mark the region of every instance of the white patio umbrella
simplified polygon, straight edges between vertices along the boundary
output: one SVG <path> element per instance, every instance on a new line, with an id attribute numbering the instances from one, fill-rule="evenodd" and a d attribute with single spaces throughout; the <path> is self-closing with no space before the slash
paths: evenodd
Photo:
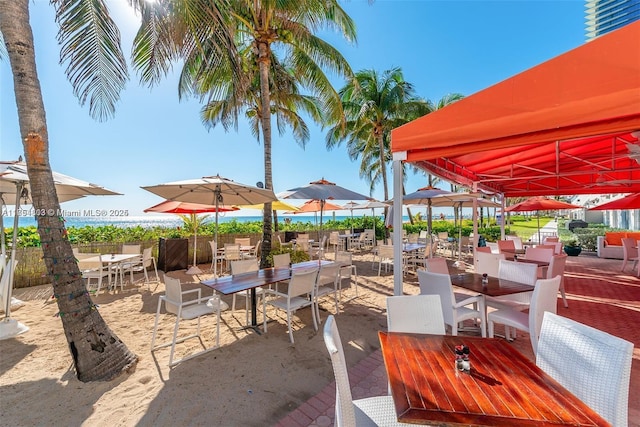
<path id="1" fill-rule="evenodd" d="M 390 204 L 383 202 L 375 200 L 369 200 L 357 205 L 352 208 L 355 209 L 371 209 L 372 213 L 373 220 L 374 226 L 374 231 L 376 228 L 376 224 L 375 209 L 380 208 L 391 208 Z"/>
<path id="2" fill-rule="evenodd" d="M 218 242 L 218 210 L 221 205 L 231 206 L 236 205 L 245 205 L 262 204 L 278 200 L 273 191 L 244 184 L 216 175 L 203 178 L 172 182 L 150 186 L 143 186 L 142 188 L 168 200 L 202 204 L 215 206 L 215 241 Z M 217 266 L 214 262 L 214 275 L 217 275 Z"/>
<path id="3" fill-rule="evenodd" d="M 371 200 L 371 198 L 340 186 L 328 181 L 324 179 L 312 182 L 305 186 L 291 189 L 278 194 L 278 197 L 282 199 L 315 199 L 320 201 L 320 229 L 322 234 L 322 229 L 323 207 L 327 200 Z"/>
<path id="4" fill-rule="evenodd" d="M 351 201 L 343 205 L 343 209 L 348 210 L 350 211 L 351 221 L 351 233 L 353 233 L 353 211 L 356 207 L 358 204 L 358 203 Z"/>
<path id="5" fill-rule="evenodd" d="M 447 194 L 443 194 L 436 196 L 431 199 L 431 206 L 436 207 L 444 207 L 448 206 L 457 207 L 473 207 L 475 201 L 476 206 L 481 207 L 500 207 L 500 204 L 487 199 L 482 198 L 480 193 L 451 193 Z M 461 256 L 462 218 L 460 218 L 460 223 L 458 241 L 458 259 L 456 262 L 456 267 L 460 266 L 461 260 Z M 475 220 L 475 211 L 474 213 L 474 222 Z"/>
<path id="6" fill-rule="evenodd" d="M 19 219 L 20 202 L 29 203 L 30 187 L 26 163 L 21 161 L 0 161 L 0 219 L 2 247 L 2 255 L 6 255 L 3 219 L 4 205 L 15 205 L 11 254 L 3 275 L 8 274 L 8 280 L 2 281 L 7 284 L 5 289 L 0 290 L 5 299 L 5 317 L 0 323 L 0 339 L 8 338 L 27 331 L 28 327 L 11 318 L 11 305 L 14 275 L 14 261 L 16 257 L 17 236 Z M 69 201 L 90 195 L 117 195 L 121 194 L 97 185 L 55 172 L 52 172 L 56 191 L 59 202 Z"/>
<path id="7" fill-rule="evenodd" d="M 412 193 L 403 196 L 403 204 L 407 205 L 418 204 L 427 205 L 427 231 L 429 236 L 431 236 L 432 228 L 432 199 L 437 196 L 447 194 L 453 194 L 452 192 L 429 186 L 420 189 Z"/>

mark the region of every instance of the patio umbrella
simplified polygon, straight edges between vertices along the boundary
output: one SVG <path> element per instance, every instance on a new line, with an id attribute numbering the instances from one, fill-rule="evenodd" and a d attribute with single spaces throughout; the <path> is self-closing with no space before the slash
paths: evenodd
<path id="1" fill-rule="evenodd" d="M 279 200 L 277 200 L 272 202 L 272 210 L 281 211 L 291 211 L 293 212 L 298 210 L 299 208 L 295 206 Z M 259 204 L 241 205 L 237 205 L 235 206 L 241 209 L 256 209 L 263 210 L 264 206 L 264 202 Z"/>
<path id="2" fill-rule="evenodd" d="M 259 204 L 272 202 L 277 200 L 273 191 L 243 184 L 217 175 L 203 178 L 171 182 L 152 186 L 143 186 L 142 188 L 168 200 L 202 204 L 215 206 L 215 241 L 218 242 L 218 210 L 220 206 Z M 217 275 L 216 266 L 214 266 L 214 275 Z"/>
<path id="3" fill-rule="evenodd" d="M 193 275 L 201 274 L 202 272 L 197 266 L 196 256 L 197 246 L 197 230 L 198 226 L 195 216 L 200 213 L 225 212 L 239 210 L 239 208 L 231 206 L 219 206 L 182 202 L 167 200 L 144 210 L 147 213 L 151 212 L 160 213 L 187 214 L 191 216 L 194 224 L 194 245 L 193 264 L 186 272 L 186 274 Z"/>
<path id="4" fill-rule="evenodd" d="M 368 200 L 364 202 L 356 205 L 351 208 L 352 210 L 363 209 L 371 209 L 373 219 L 374 233 L 376 229 L 376 225 L 375 208 L 390 208 L 390 204 L 376 200 Z"/>
<path id="5" fill-rule="evenodd" d="M 279 198 L 286 199 L 314 199 L 320 201 L 320 228 L 322 233 L 322 222 L 324 207 L 327 200 L 371 200 L 371 198 L 356 192 L 352 191 L 328 181 L 324 179 L 312 182 L 305 186 L 296 188 L 279 193 Z"/>
<path id="6" fill-rule="evenodd" d="M 352 201 L 350 201 L 343 206 L 343 209 L 348 210 L 350 211 L 351 219 L 351 233 L 353 233 L 353 211 L 358 204 Z"/>
<path id="7" fill-rule="evenodd" d="M 448 194 L 443 194 L 435 196 L 431 199 L 431 205 L 434 207 L 444 207 L 449 206 L 461 208 L 464 207 L 473 207 L 475 202 L 476 206 L 481 207 L 500 207 L 501 205 L 490 200 L 482 198 L 479 193 L 450 193 Z M 460 223 L 458 241 L 458 260 L 456 263 L 456 267 L 461 267 L 462 233 L 462 219 L 460 216 Z"/>
<path id="8" fill-rule="evenodd" d="M 21 161 L 0 161 L 0 222 L 2 246 L 2 255 L 6 255 L 3 219 L 4 205 L 15 205 L 11 255 L 4 274 L 9 274 L 5 289 L 0 291 L 5 297 L 5 315 L 3 320 L 0 324 L 0 339 L 8 338 L 27 331 L 28 327 L 10 318 L 14 274 L 13 261 L 16 257 L 17 236 L 19 219 L 18 213 L 21 201 L 29 203 L 30 186 L 26 163 Z M 90 195 L 121 195 L 106 188 L 59 173 L 52 172 L 56 191 L 59 202 L 69 201 Z"/>
<path id="9" fill-rule="evenodd" d="M 427 205 L 427 231 L 429 236 L 431 236 L 432 228 L 432 199 L 437 196 L 445 194 L 453 194 L 452 192 L 429 186 L 418 189 L 416 192 L 414 192 L 403 196 L 403 204 L 420 204 Z"/>
<path id="10" fill-rule="evenodd" d="M 636 209 L 640 209 L 640 193 L 633 193 L 635 194 L 630 194 L 622 198 L 611 201 L 589 209 L 591 210 L 619 210 Z"/>
<path id="11" fill-rule="evenodd" d="M 538 238 L 538 242 L 541 242 L 539 218 L 540 211 L 570 209 L 579 209 L 582 207 L 565 202 L 540 196 L 536 196 L 506 208 L 504 212 L 528 212 L 537 211 Z"/>
<path id="12" fill-rule="evenodd" d="M 285 214 L 293 214 L 310 213 L 312 212 L 317 214 L 317 212 L 332 210 L 342 210 L 343 207 L 327 202 L 322 203 L 322 201 L 318 200 L 310 200 L 305 202 L 302 206 L 298 207 L 296 211 L 285 212 Z M 317 224 L 317 216 L 316 218 L 316 226 Z"/>

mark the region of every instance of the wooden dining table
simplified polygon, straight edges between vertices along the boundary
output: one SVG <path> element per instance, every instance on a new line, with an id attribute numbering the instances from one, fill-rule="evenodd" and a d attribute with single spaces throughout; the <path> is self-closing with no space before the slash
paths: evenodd
<path id="1" fill-rule="evenodd" d="M 379 338 L 398 421 L 404 423 L 449 426 L 609 426 L 603 418 L 506 342 L 498 339 L 476 337 L 379 332 Z M 470 368 L 469 373 L 455 369 L 455 346 L 465 344 L 469 349 Z"/>
<path id="2" fill-rule="evenodd" d="M 304 262 L 292 264 L 291 268 L 271 268 L 261 269 L 257 271 L 215 278 L 201 281 L 201 284 L 221 293 L 227 295 L 239 292 L 250 290 L 251 294 L 251 323 L 250 327 L 259 332 L 257 328 L 257 306 L 256 287 L 267 286 L 290 279 L 293 271 L 312 268 L 319 268 L 323 265 L 332 263 L 332 261 L 322 260 L 313 260 Z"/>

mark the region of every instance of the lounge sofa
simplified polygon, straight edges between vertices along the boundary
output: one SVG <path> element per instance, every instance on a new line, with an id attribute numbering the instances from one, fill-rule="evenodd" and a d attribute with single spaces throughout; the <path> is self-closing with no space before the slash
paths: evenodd
<path id="1" fill-rule="evenodd" d="M 597 253 L 598 257 L 603 258 L 622 259 L 624 258 L 621 238 L 629 237 L 640 240 L 640 232 L 628 232 L 622 231 L 620 232 L 606 232 L 604 236 L 597 236 Z"/>

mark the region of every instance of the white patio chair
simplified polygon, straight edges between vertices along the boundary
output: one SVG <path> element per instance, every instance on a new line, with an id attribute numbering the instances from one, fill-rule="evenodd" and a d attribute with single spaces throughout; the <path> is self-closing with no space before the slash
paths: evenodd
<path id="1" fill-rule="evenodd" d="M 452 335 L 456 336 L 458 331 L 458 324 L 463 321 L 469 319 L 479 319 L 481 323 L 481 335 L 486 338 L 485 313 L 485 308 L 483 299 L 480 295 L 475 296 L 471 296 L 461 301 L 456 301 L 454 294 L 450 276 L 446 274 L 433 273 L 423 270 L 418 270 L 418 277 L 421 295 L 439 295 L 441 300 L 441 305 L 445 323 L 451 327 L 452 331 Z M 468 304 L 479 308 L 478 309 L 468 308 Z"/>
<path id="2" fill-rule="evenodd" d="M 119 274 L 121 283 L 123 283 L 125 274 L 128 272 L 130 275 L 130 283 L 133 284 L 134 282 L 134 270 L 141 271 L 140 268 L 142 265 L 142 252 L 140 244 L 122 244 L 122 254 L 135 254 L 139 255 L 138 257 L 121 263 L 115 266 L 114 274 Z"/>
<path id="3" fill-rule="evenodd" d="M 507 235 L 505 237 L 506 240 L 512 240 L 514 243 L 515 250 L 518 251 L 524 250 L 524 248 L 522 240 L 519 236 Z"/>
<path id="4" fill-rule="evenodd" d="M 621 239 L 623 250 L 623 261 L 621 271 L 625 272 L 624 271 L 628 262 L 631 261 L 633 262 L 632 267 L 632 271 L 634 270 L 639 258 L 638 255 L 640 250 L 636 247 L 637 241 L 633 238 L 623 238 Z"/>
<path id="5" fill-rule="evenodd" d="M 307 252 L 308 254 L 310 248 L 309 235 L 305 233 L 299 233 L 296 237 L 295 249 L 299 251 Z"/>
<path id="6" fill-rule="evenodd" d="M 389 271 L 388 270 L 389 266 L 393 267 L 394 255 L 394 249 L 393 245 L 382 244 L 378 246 L 377 250 L 378 266 L 378 276 L 380 276 L 382 264 L 386 265 L 385 266 L 385 272 Z"/>
<path id="7" fill-rule="evenodd" d="M 318 329 L 316 318 L 316 314 L 313 308 L 314 300 L 314 290 L 318 273 L 318 267 L 309 269 L 293 270 L 289 284 L 287 294 L 278 293 L 274 293 L 276 297 L 272 299 L 263 298 L 263 311 L 264 315 L 263 326 L 264 331 L 267 332 L 267 325 L 266 306 L 270 305 L 287 313 L 287 327 L 291 343 L 294 343 L 291 317 L 299 309 L 306 307 L 311 307 L 311 312 L 315 330 Z"/>
<path id="8" fill-rule="evenodd" d="M 424 264 L 425 270 L 432 273 L 436 273 L 448 275 L 450 274 L 449 268 L 447 263 L 447 259 L 443 257 L 435 257 L 431 258 L 424 258 Z M 454 297 L 457 302 L 463 301 L 469 298 L 469 294 L 458 292 L 454 292 Z M 474 303 L 474 309 L 477 309 L 477 305 Z"/>
<path id="9" fill-rule="evenodd" d="M 499 253 L 515 254 L 516 250 L 515 243 L 513 240 L 499 240 L 497 241 Z"/>
<path id="10" fill-rule="evenodd" d="M 527 259 L 546 262 L 550 263 L 553 256 L 555 252 L 555 246 L 549 245 L 549 247 L 545 247 L 544 245 L 540 245 L 535 247 L 526 247 L 525 252 L 525 258 Z M 538 278 L 545 278 L 547 274 L 547 267 L 538 267 Z"/>
<path id="11" fill-rule="evenodd" d="M 344 240 L 339 237 L 339 232 L 335 231 L 334 232 L 330 232 L 329 239 L 329 244 L 333 249 L 334 254 L 344 249 Z"/>
<path id="12" fill-rule="evenodd" d="M 479 274 L 486 274 L 492 277 L 499 277 L 499 261 L 505 259 L 505 254 L 490 253 L 486 252 L 482 252 L 478 250 L 475 254 L 475 272 Z"/>
<path id="13" fill-rule="evenodd" d="M 315 258 L 319 260 L 324 258 L 325 251 L 327 242 L 327 236 L 323 235 L 320 241 L 309 244 L 309 254 L 311 259 Z"/>
<path id="14" fill-rule="evenodd" d="M 339 280 L 340 290 L 340 298 L 341 300 L 342 286 L 342 279 L 349 279 L 349 285 L 351 282 L 352 275 L 355 276 L 354 282 L 354 286 L 355 294 L 354 298 L 358 298 L 358 279 L 357 268 L 355 264 L 353 264 L 353 256 L 351 252 L 345 251 L 339 251 L 336 255 L 336 261 L 340 266 L 340 276 Z"/>
<path id="15" fill-rule="evenodd" d="M 290 268 L 292 264 L 291 261 L 291 256 L 289 252 L 284 252 L 286 253 L 272 255 L 273 261 L 273 268 Z M 278 287 L 280 283 L 288 283 L 288 279 L 284 281 L 278 282 L 271 286 L 266 291 L 269 293 L 275 291 L 275 293 L 281 292 Z"/>
<path id="16" fill-rule="evenodd" d="M 395 407 L 391 396 L 378 396 L 355 400 L 352 397 L 344 351 L 334 316 L 330 315 L 325 324 L 323 332 L 324 341 L 331 359 L 336 384 L 335 419 L 335 427 L 356 426 L 360 427 L 377 426 L 393 427 L 398 426 L 407 426 L 408 424 L 398 423 Z"/>
<path id="17" fill-rule="evenodd" d="M 98 294 L 102 286 L 103 279 L 106 277 L 108 281 L 108 288 L 111 289 L 111 281 L 114 271 L 108 266 L 103 264 L 102 255 L 93 253 L 94 254 L 80 254 L 80 253 L 75 256 L 78 260 L 78 266 L 82 274 L 82 278 L 86 280 L 86 286 L 88 291 L 91 286 L 91 282 L 94 278 L 97 287 L 96 294 Z M 87 259 L 97 257 L 97 261 L 92 261 Z M 123 290 L 123 285 L 121 281 L 121 290 Z"/>
<path id="18" fill-rule="evenodd" d="M 389 332 L 398 332 L 445 335 L 445 325 L 441 302 L 439 295 L 402 295 L 400 296 L 391 296 L 386 298 L 387 314 L 387 322 Z"/>
<path id="19" fill-rule="evenodd" d="M 551 312 L 555 314 L 557 309 L 557 294 L 559 289 L 560 279 L 560 275 L 550 279 L 538 279 L 534 288 L 528 313 L 524 313 L 518 310 L 507 308 L 489 312 L 487 316 L 488 321 L 489 335 L 491 339 L 494 335 L 494 325 L 497 323 L 529 333 L 534 354 L 536 354 L 539 335 L 543 317 L 545 311 Z"/>
<path id="20" fill-rule="evenodd" d="M 435 257 L 431 258 L 426 258 L 424 261 L 425 269 L 430 272 L 434 273 L 445 274 L 450 274 L 446 258 L 442 257 Z"/>
<path id="21" fill-rule="evenodd" d="M 572 320 L 547 312 L 543 316 L 535 364 L 570 391 L 614 426 L 619 427 L 628 426 L 628 406 L 629 388 L 634 345 L 630 342 Z"/>
<path id="22" fill-rule="evenodd" d="M 321 324 L 321 320 L 319 308 L 319 303 L 321 298 L 327 296 L 333 296 L 333 300 L 335 307 L 335 314 L 339 314 L 339 297 L 340 275 L 341 264 L 335 263 L 327 264 L 321 266 L 316 280 L 316 285 L 314 293 L 314 298 L 316 317 L 318 324 Z"/>
<path id="23" fill-rule="evenodd" d="M 215 349 L 219 347 L 219 340 L 220 332 L 219 328 L 220 318 L 220 304 L 210 300 L 218 297 L 201 297 L 201 288 L 184 291 L 181 288 L 180 280 L 164 275 L 165 291 L 165 295 L 159 297 L 152 338 L 151 345 L 152 352 L 160 348 L 167 347 L 171 347 L 169 359 L 169 367 L 174 366 L 179 363 Z M 174 359 L 176 344 L 180 343 L 192 338 L 197 338 L 202 342 L 200 331 L 200 316 L 216 313 L 216 341 L 215 346 L 208 348 L 177 360 Z M 164 302 L 166 312 L 176 316 L 173 333 L 171 341 L 160 344 L 156 346 L 155 343 L 159 321 L 161 308 Z M 197 324 L 196 333 L 178 338 L 180 321 L 197 319 Z M 185 300 L 184 297 L 191 294 L 195 294 L 197 299 Z"/>
<path id="24" fill-rule="evenodd" d="M 499 265 L 498 278 L 536 286 L 538 266 L 536 264 L 504 260 L 499 260 Z M 497 297 L 485 296 L 486 305 L 498 309 L 505 308 L 509 308 L 521 311 L 528 309 L 529 307 L 533 291 L 501 296 Z"/>
<path id="25" fill-rule="evenodd" d="M 234 240 L 234 243 L 241 246 L 251 246 L 251 239 L 249 238 L 237 238 L 237 236 Z"/>
<path id="26" fill-rule="evenodd" d="M 291 265 L 291 259 L 289 251 L 281 254 L 274 254 L 273 257 L 273 264 L 274 268 L 279 268 L 290 267 Z"/>
<path id="27" fill-rule="evenodd" d="M 209 243 L 212 253 L 212 261 L 211 265 L 210 270 L 217 273 L 218 269 L 217 268 L 217 264 L 220 263 L 220 267 L 222 270 L 222 263 L 224 260 L 224 249 L 218 248 L 216 240 L 210 240 Z"/>
<path id="28" fill-rule="evenodd" d="M 145 248 L 142 252 L 142 258 L 141 262 L 134 265 L 129 269 L 133 272 L 143 272 L 145 279 L 145 285 L 146 283 L 149 290 L 150 290 L 150 282 L 148 273 L 147 268 L 152 267 L 155 274 L 155 281 L 160 281 L 157 269 L 157 264 L 155 259 L 152 254 L 153 247 L 148 247 L 150 248 Z"/>
<path id="29" fill-rule="evenodd" d="M 240 245 L 236 244 L 226 243 L 224 246 L 224 260 L 226 264 L 226 268 L 230 270 L 232 262 L 242 260 L 242 255 Z"/>
<path id="30" fill-rule="evenodd" d="M 551 260 L 551 261 L 547 270 L 547 279 L 560 275 L 561 279 L 559 289 L 563 302 L 564 307 L 568 309 L 568 302 L 567 302 L 564 284 L 564 274 L 566 265 L 567 257 L 567 254 L 554 255 Z"/>
<path id="31" fill-rule="evenodd" d="M 258 261 L 254 258 L 231 261 L 231 274 L 236 275 L 251 272 L 257 272 L 259 269 Z M 232 298 L 232 311 L 235 311 L 236 307 L 236 296 L 245 297 L 245 303 L 246 325 L 249 325 L 249 310 L 250 312 L 249 302 L 251 295 L 249 290 L 246 291 L 233 293 Z M 266 291 L 261 287 L 256 287 L 256 298 L 264 298 Z"/>

